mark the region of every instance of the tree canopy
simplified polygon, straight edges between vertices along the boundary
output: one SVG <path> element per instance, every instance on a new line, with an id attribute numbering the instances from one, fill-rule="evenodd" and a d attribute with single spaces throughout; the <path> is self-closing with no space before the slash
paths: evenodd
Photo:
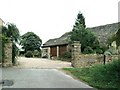
<path id="1" fill-rule="evenodd" d="M 30 51 L 38 50 L 39 52 L 40 48 L 40 47 L 42 43 L 42 40 L 38 37 L 40 36 L 38 36 L 32 32 L 29 32 L 25 33 L 25 34 L 21 36 L 21 44 L 23 49 L 25 49 L 25 52 Z"/>
<path id="2" fill-rule="evenodd" d="M 10 38 L 13 42 L 17 42 L 18 43 L 20 38 L 20 34 L 19 30 L 15 24 L 11 23 L 7 23 L 6 25 L 2 27 L 2 36 L 5 38 Z"/>
<path id="3" fill-rule="evenodd" d="M 3 56 L 2 54 L 2 61 L 4 61 L 4 51 L 3 46 L 4 48 L 4 43 L 11 41 L 12 41 L 13 45 L 12 43 L 12 63 L 15 64 L 15 55 L 16 57 L 18 50 L 18 46 L 17 48 L 16 43 L 19 43 L 20 37 L 20 35 L 19 30 L 15 24 L 11 23 L 7 23 L 6 25 L 2 27 L 2 50 L 3 48 L 2 52 Z"/>
<path id="4" fill-rule="evenodd" d="M 99 41 L 98 41 L 96 36 L 95 38 L 95 35 L 91 32 L 90 31 L 90 30 L 86 28 L 85 21 L 85 19 L 83 15 L 81 14 L 83 13 L 78 13 L 77 18 L 75 24 L 71 33 L 71 37 L 70 37 L 72 41 L 79 41 L 81 45 L 81 51 L 84 53 L 93 53 L 95 49 L 97 53 L 98 52 L 99 46 Z M 91 52 L 86 52 L 86 51 L 90 51 Z M 90 50 L 85 50 L 88 49 Z"/>

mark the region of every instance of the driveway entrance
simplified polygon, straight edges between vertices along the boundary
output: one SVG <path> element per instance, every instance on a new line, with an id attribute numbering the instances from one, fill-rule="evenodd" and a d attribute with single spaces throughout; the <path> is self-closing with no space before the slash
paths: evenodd
<path id="1" fill-rule="evenodd" d="M 74 79 L 70 76 L 56 69 L 21 69 L 15 68 L 17 69 L 13 68 L 4 68 L 2 74 L 2 78 L 6 80 L 10 80 L 13 81 L 13 85 L 11 86 L 3 86 L 3 88 L 91 88 L 91 87 L 86 84 L 84 84 L 84 83 Z M 59 89 L 61 90 L 63 89 Z"/>
<path id="2" fill-rule="evenodd" d="M 33 58 L 26 58 L 20 57 L 18 60 L 19 64 L 20 65 L 9 68 L 2 68 L 2 73 L 0 73 L 2 75 L 2 79 L 8 81 L 12 81 L 12 85 L 11 86 L 7 85 L 3 85 L 2 88 L 63 88 L 65 90 L 64 88 L 91 88 L 91 90 L 94 90 L 90 86 L 80 81 L 76 80 L 70 76 L 59 70 L 56 70 L 60 68 L 71 67 L 71 63 L 69 62 L 65 62 L 56 60 L 56 61 L 53 60 Z M 7 82 L 6 82 L 6 83 L 10 84 Z M 63 89 L 59 89 L 61 90 Z"/>
<path id="3" fill-rule="evenodd" d="M 67 62 L 58 60 L 52 60 L 40 58 L 31 58 L 19 57 L 18 60 L 19 65 L 14 67 L 17 68 L 29 68 L 29 69 L 33 68 L 31 69 L 35 68 L 38 69 L 36 68 L 40 69 L 42 68 L 45 69 L 55 69 L 62 68 L 71 67 L 71 62 Z"/>

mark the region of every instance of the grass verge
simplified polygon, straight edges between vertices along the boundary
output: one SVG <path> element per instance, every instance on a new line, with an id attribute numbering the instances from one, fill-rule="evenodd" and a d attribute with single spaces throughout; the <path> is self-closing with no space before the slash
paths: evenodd
<path id="1" fill-rule="evenodd" d="M 71 73 L 71 74 L 80 80 L 87 82 L 90 86 L 94 87 L 101 90 L 107 90 L 105 89 L 109 90 L 107 89 L 112 90 L 120 90 L 120 60 L 116 60 L 111 63 L 109 63 L 105 65 L 97 65 L 87 68 L 89 67 L 85 68 L 63 68 L 63 70 L 64 70 Z"/>

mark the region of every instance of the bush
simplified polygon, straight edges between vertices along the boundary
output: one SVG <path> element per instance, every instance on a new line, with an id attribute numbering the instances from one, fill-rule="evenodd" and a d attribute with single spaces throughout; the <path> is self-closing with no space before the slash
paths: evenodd
<path id="1" fill-rule="evenodd" d="M 59 56 L 60 59 L 64 61 L 71 61 L 72 55 L 71 57 L 71 52 L 65 52 Z"/>
<path id="2" fill-rule="evenodd" d="M 94 53 L 94 50 L 90 47 L 89 46 L 85 48 L 83 52 L 85 54 L 89 54 Z"/>
<path id="3" fill-rule="evenodd" d="M 25 53 L 25 57 L 29 57 L 27 58 L 32 57 L 33 57 L 33 55 L 32 51 L 28 51 Z"/>
<path id="4" fill-rule="evenodd" d="M 99 54 L 103 54 L 103 53 L 102 49 L 95 49 L 96 53 Z"/>
<path id="5" fill-rule="evenodd" d="M 120 61 L 118 60 L 116 60 L 111 63 L 104 65 L 100 65 L 92 67 L 90 70 L 91 74 L 90 72 L 90 75 L 95 77 L 92 78 L 92 81 L 94 81 L 94 83 L 98 83 L 102 82 L 104 84 L 103 87 L 101 83 L 101 85 L 96 85 L 96 87 L 109 88 L 115 88 L 119 86 L 120 80 L 119 82 L 120 78 Z"/>
<path id="6" fill-rule="evenodd" d="M 34 57 L 40 57 L 40 52 L 38 50 L 34 50 L 33 55 L 34 53 Z"/>
<path id="7" fill-rule="evenodd" d="M 85 81 L 90 85 L 98 89 L 103 90 L 110 90 L 108 89 L 113 90 L 120 90 L 120 60 L 116 60 L 112 62 L 104 65 L 102 64 L 98 64 L 94 66 L 85 68 L 65 68 L 64 70 L 70 71 L 71 73 L 72 74 L 81 80 Z"/>

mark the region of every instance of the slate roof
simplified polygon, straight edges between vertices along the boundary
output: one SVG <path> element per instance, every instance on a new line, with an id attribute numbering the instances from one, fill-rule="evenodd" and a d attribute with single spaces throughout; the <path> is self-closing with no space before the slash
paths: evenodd
<path id="1" fill-rule="evenodd" d="M 92 32 L 97 36 L 99 41 L 100 41 L 100 43 L 105 45 L 109 37 L 110 37 L 115 34 L 116 34 L 116 33 L 118 30 L 118 25 L 120 25 L 120 21 L 119 23 L 115 23 L 104 25 L 99 26 L 95 27 L 89 28 L 91 32 Z"/>
<path id="2" fill-rule="evenodd" d="M 68 33 L 66 33 L 59 38 L 51 39 L 49 40 L 45 43 L 44 43 L 42 47 L 54 46 L 58 45 L 62 45 L 69 44 L 70 38 L 70 34 Z"/>
<path id="3" fill-rule="evenodd" d="M 120 25 L 120 21 L 119 23 L 115 23 L 104 25 L 99 26 L 90 28 L 88 29 L 95 34 L 98 38 L 98 39 L 100 42 L 100 44 L 104 44 L 105 45 L 108 38 L 116 33 L 118 29 L 118 25 Z M 70 32 L 69 32 L 67 33 L 66 33 L 59 38 L 51 39 L 46 42 L 47 43 L 44 43 L 42 47 L 45 47 L 58 45 L 69 44 L 70 40 Z"/>

